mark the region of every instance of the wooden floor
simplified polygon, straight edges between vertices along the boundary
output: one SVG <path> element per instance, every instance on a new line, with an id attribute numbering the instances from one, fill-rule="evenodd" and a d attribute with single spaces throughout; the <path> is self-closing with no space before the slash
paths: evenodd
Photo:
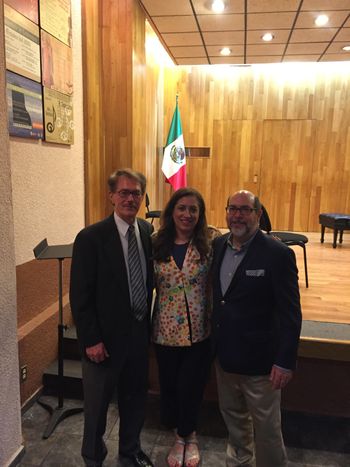
<path id="1" fill-rule="evenodd" d="M 339 245 L 334 250 L 332 246 L 332 233 L 326 233 L 324 243 L 320 244 L 320 233 L 305 233 L 309 239 L 307 246 L 307 260 L 308 266 L 309 288 L 306 288 L 305 283 L 303 256 L 303 249 L 297 246 L 293 248 L 296 254 L 299 273 L 299 281 L 303 315 L 303 320 L 310 320 L 326 322 L 343 323 L 350 324 L 350 235 L 344 233 L 343 244 Z"/>

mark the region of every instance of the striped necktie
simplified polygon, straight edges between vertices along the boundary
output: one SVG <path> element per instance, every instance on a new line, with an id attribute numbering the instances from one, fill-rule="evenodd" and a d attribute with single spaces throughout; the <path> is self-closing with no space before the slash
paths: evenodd
<path id="1" fill-rule="evenodd" d="M 128 260 L 132 298 L 133 311 L 136 319 L 140 321 L 143 319 L 147 312 L 147 301 L 144 281 L 141 264 L 140 256 L 135 233 L 135 227 L 130 224 L 128 231 Z"/>

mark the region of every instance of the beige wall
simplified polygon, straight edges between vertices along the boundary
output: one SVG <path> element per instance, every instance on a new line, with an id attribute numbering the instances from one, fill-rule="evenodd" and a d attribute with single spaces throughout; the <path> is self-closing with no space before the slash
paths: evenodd
<path id="1" fill-rule="evenodd" d="M 1 260 L 0 275 L 0 369 L 1 380 L 0 401 L 0 466 L 7 466 L 21 450 L 20 402 L 19 391 L 16 310 L 16 289 L 15 266 L 14 238 L 11 187 L 9 140 L 8 136 L 6 106 L 4 73 L 0 73 L 0 145 L 1 149 L 0 166 L 0 217 L 1 221 L 0 236 L 0 256 Z M 4 70 L 3 7 L 1 1 L 0 6 L 0 69 Z"/>
<path id="2" fill-rule="evenodd" d="M 71 2 L 72 8 L 73 42 L 73 68 L 74 90 L 73 103 L 74 107 L 75 141 L 72 146 L 68 146 L 44 143 L 21 138 L 10 138 L 10 147 L 13 193 L 13 207 L 15 238 L 16 265 L 22 264 L 33 259 L 33 247 L 46 237 L 49 244 L 71 243 L 74 239 L 76 234 L 84 225 L 84 161 L 83 138 L 83 100 L 81 44 L 81 0 Z"/>
<path id="3" fill-rule="evenodd" d="M 42 372 L 48 362 L 55 358 L 57 345 L 57 265 L 33 260 L 33 247 L 46 236 L 50 244 L 72 242 L 76 234 L 84 225 L 84 163 L 83 140 L 83 100 L 81 44 L 81 4 L 78 0 L 72 2 L 73 40 L 73 50 L 75 143 L 71 147 L 51 144 L 8 136 L 4 73 L 0 74 L 0 143 L 1 147 L 0 170 L 0 255 L 1 259 L 0 280 L 0 370 L 1 380 L 0 403 L 0 466 L 7 466 L 22 449 L 20 403 L 20 388 L 23 402 L 40 387 Z M 1 1 L 0 24 L 0 68 L 4 71 L 3 6 Z M 19 387 L 19 364 L 28 364 L 28 380 Z M 68 279 L 68 266 L 65 275 L 65 293 Z M 17 319 L 19 324 L 17 341 Z M 33 361 L 32 355 L 38 356 Z"/>
<path id="4" fill-rule="evenodd" d="M 43 238 L 47 238 L 49 244 L 64 244 L 73 242 L 77 232 L 85 225 L 84 204 L 84 166 L 83 111 L 82 57 L 81 36 L 81 0 L 71 1 L 72 11 L 73 45 L 73 67 L 74 93 L 73 97 L 75 130 L 74 144 L 70 146 L 50 144 L 41 141 L 10 137 L 10 150 L 15 256 L 17 284 L 17 310 L 19 365 L 27 365 L 27 380 L 20 384 L 21 400 L 22 404 L 41 387 L 43 370 L 57 357 L 58 286 L 57 261 L 38 261 L 34 259 L 33 249 Z M 68 288 L 70 263 L 67 259 L 64 263 L 64 298 L 66 304 Z M 69 307 L 66 308 L 65 325 L 70 322 Z M 16 366 L 16 377 L 18 381 L 18 371 Z"/>

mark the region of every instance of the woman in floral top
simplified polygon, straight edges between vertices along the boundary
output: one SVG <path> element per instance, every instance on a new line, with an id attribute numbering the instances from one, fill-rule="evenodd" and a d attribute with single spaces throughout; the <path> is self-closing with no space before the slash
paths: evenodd
<path id="1" fill-rule="evenodd" d="M 157 294 L 153 316 L 153 328 L 152 335 L 155 346 L 158 364 L 161 394 L 161 417 L 164 424 L 175 431 L 175 442 L 167 458 L 167 462 L 170 467 L 195 467 L 199 465 L 200 459 L 196 434 L 197 419 L 210 363 L 209 321 L 210 301 L 208 286 L 208 276 L 210 265 L 210 251 L 204 201 L 200 193 L 192 188 L 181 188 L 174 193 L 162 213 L 160 229 L 155 236 L 153 245 L 155 270 L 155 281 Z"/>

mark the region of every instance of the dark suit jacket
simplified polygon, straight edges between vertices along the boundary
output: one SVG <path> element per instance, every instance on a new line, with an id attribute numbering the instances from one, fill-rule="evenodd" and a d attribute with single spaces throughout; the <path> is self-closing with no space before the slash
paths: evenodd
<path id="1" fill-rule="evenodd" d="M 85 348 L 103 342 L 110 355 L 118 358 L 123 356 L 126 351 L 128 339 L 132 331 L 133 315 L 131 310 L 127 272 L 120 238 L 113 214 L 107 218 L 82 230 L 77 236 L 74 243 L 71 270 L 70 295 L 70 303 L 77 330 L 78 338 L 83 355 L 85 355 Z M 152 279 L 151 242 L 150 238 L 153 228 L 148 222 L 138 218 L 138 224 L 147 265 L 147 280 L 149 304 L 151 303 Z"/>
<path id="2" fill-rule="evenodd" d="M 273 364 L 290 369 L 295 369 L 301 324 L 301 312 L 297 270 L 294 251 L 279 241 L 263 233 L 259 230 L 250 245 L 246 254 L 238 268 L 226 293 L 222 296 L 220 281 L 220 268 L 225 251 L 229 234 L 217 238 L 214 243 L 213 274 L 213 340 L 219 361 L 224 371 L 248 375 L 261 375 L 270 373 Z"/>

